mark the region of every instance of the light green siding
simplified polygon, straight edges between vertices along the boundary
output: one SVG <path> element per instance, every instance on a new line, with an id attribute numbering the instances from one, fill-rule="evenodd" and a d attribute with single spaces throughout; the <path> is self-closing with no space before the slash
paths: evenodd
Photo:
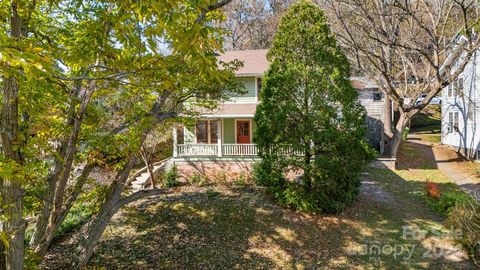
<path id="1" fill-rule="evenodd" d="M 234 144 L 235 142 L 235 123 L 234 119 L 225 119 L 223 120 L 224 128 L 223 126 L 224 135 L 223 139 L 225 144 Z"/>
<path id="2" fill-rule="evenodd" d="M 223 131 L 224 133 L 224 143 L 227 144 L 235 144 L 236 142 L 235 135 L 236 137 L 235 130 L 235 119 L 223 119 L 224 127 Z M 256 128 L 256 124 L 254 120 L 252 120 L 252 133 Z M 243 117 L 242 120 L 244 120 Z"/>
<path id="3" fill-rule="evenodd" d="M 246 92 L 245 94 L 241 95 L 232 96 L 231 100 L 237 102 L 256 102 L 256 77 L 238 77 L 237 79 L 239 80 L 244 84 Z"/>

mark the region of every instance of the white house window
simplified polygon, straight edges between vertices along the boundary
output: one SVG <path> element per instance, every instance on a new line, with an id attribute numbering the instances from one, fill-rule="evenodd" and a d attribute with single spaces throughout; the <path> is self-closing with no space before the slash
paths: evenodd
<path id="1" fill-rule="evenodd" d="M 459 130 L 459 112 L 449 112 L 448 123 L 448 132 L 458 132 Z"/>
<path id="2" fill-rule="evenodd" d="M 461 93 L 463 92 L 464 79 L 461 77 L 459 77 L 451 83 L 448 87 L 447 97 L 456 97 Z"/>
<path id="3" fill-rule="evenodd" d="M 381 92 L 373 92 L 373 101 L 382 101 L 383 97 L 383 93 Z"/>
<path id="4" fill-rule="evenodd" d="M 196 126 L 196 133 L 197 143 L 212 144 L 216 144 L 218 141 L 218 126 L 219 124 L 217 120 L 203 120 L 201 121 L 197 121 Z"/>

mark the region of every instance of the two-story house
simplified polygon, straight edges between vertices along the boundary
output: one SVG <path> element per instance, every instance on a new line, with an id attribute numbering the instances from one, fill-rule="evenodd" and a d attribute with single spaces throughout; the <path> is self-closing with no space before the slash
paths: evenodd
<path id="1" fill-rule="evenodd" d="M 238 96 L 233 96 L 228 100 L 224 101 L 217 109 L 202 113 L 192 125 L 176 126 L 173 133 L 173 162 L 184 177 L 195 173 L 199 173 L 214 177 L 219 174 L 230 176 L 243 173 L 248 176 L 257 157 L 257 149 L 252 136 L 256 126 L 254 116 L 257 104 L 260 102 L 259 97 L 262 90 L 262 79 L 269 66 L 266 56 L 268 50 L 246 50 L 242 51 L 229 51 L 219 56 L 220 60 L 227 62 L 236 59 L 242 61 L 244 65 L 236 73 L 237 78 L 242 81 L 246 89 L 246 93 Z M 380 151 L 383 151 L 383 116 L 384 100 L 383 95 L 373 83 L 363 78 L 352 78 L 352 83 L 359 91 L 359 98 L 362 104 L 366 107 L 368 115 L 367 123 L 369 127 L 368 141 Z"/>
<path id="2" fill-rule="evenodd" d="M 442 111 L 441 140 L 442 144 L 449 145 L 455 147 L 460 153 L 468 158 L 480 160 L 480 70 L 478 69 L 480 62 L 478 51 L 477 51 L 470 62 L 460 76 L 448 87 L 442 91 Z"/>

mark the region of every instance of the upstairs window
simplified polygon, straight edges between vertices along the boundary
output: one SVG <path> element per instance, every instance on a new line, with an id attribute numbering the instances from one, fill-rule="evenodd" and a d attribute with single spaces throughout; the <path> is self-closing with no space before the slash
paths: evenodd
<path id="1" fill-rule="evenodd" d="M 447 94 L 448 97 L 456 97 L 461 93 L 463 92 L 464 79 L 461 77 L 459 77 L 451 83 L 448 87 Z"/>
<path id="2" fill-rule="evenodd" d="M 256 78 L 257 90 L 257 96 L 259 99 L 261 91 L 262 87 L 262 78 Z"/>

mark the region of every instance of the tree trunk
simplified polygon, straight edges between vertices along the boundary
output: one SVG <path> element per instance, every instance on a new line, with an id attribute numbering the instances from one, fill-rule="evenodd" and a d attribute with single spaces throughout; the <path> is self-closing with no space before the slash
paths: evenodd
<path id="1" fill-rule="evenodd" d="M 306 143 L 305 143 L 303 148 L 304 148 L 305 153 L 304 160 L 304 170 L 302 182 L 303 185 L 307 191 L 311 191 L 312 182 L 311 175 L 311 147 L 310 142 Z"/>
<path id="2" fill-rule="evenodd" d="M 130 173 L 136 161 L 135 157 L 131 155 L 129 162 L 117 176 L 113 184 L 111 184 L 110 189 L 102 206 L 97 215 L 92 220 L 85 236 L 80 239 L 77 251 L 78 255 L 75 267 L 81 269 L 85 267 L 92 254 L 94 249 L 107 226 L 110 220 L 117 210 L 116 206 L 119 201 Z"/>
<path id="3" fill-rule="evenodd" d="M 385 95 L 384 112 L 384 132 L 388 139 L 392 139 L 394 134 L 393 135 L 392 120 L 392 106 L 390 97 L 387 95 Z"/>
<path id="4" fill-rule="evenodd" d="M 87 164 L 83 169 L 82 174 L 76 179 L 76 183 L 74 189 L 70 193 L 68 198 L 58 217 L 52 227 L 48 227 L 48 215 L 46 220 L 41 220 L 46 223 L 42 223 L 37 229 L 43 230 L 43 234 L 39 235 L 37 239 L 38 242 L 35 242 L 34 250 L 39 256 L 43 257 L 46 253 L 58 229 L 64 220 L 78 197 L 94 166 Z"/>
<path id="5" fill-rule="evenodd" d="M 55 161 L 54 171 L 48 175 L 46 180 L 47 186 L 46 190 L 43 195 L 42 199 L 44 203 L 40 213 L 37 214 L 35 225 L 35 229 L 29 244 L 31 249 L 41 256 L 42 253 L 39 247 L 44 241 L 49 220 L 52 208 L 52 204 L 54 196 L 55 191 L 55 187 L 57 176 L 61 173 L 59 172 L 61 166 L 60 161 Z"/>
<path id="6" fill-rule="evenodd" d="M 1 262 L 0 267 L 9 270 L 19 270 L 23 269 L 24 259 L 24 246 L 25 222 L 23 218 L 23 190 L 21 184 L 13 177 L 3 178 L 1 182 L 1 208 L 3 209 L 2 218 L 0 222 L 0 228 L 5 234 L 8 240 L 8 245 L 2 245 Z M 23 166 L 23 159 L 21 149 L 23 143 L 19 135 L 19 119 L 18 106 L 19 86 L 17 80 L 14 76 L 10 75 L 3 78 L 3 101 L 1 109 L 0 132 L 2 143 L 2 152 L 9 162 L 18 166 Z M 10 21 L 11 33 L 11 37 L 16 40 L 20 40 L 22 36 L 21 29 L 21 19 L 17 10 L 17 4 L 14 0 L 11 5 L 11 16 Z"/>
<path id="7" fill-rule="evenodd" d="M 5 212 L 8 219 L 6 222 L 6 231 L 10 239 L 8 247 L 6 251 L 6 269 L 13 269 L 11 270 L 23 269 L 24 261 L 24 238 L 26 225 L 22 215 L 23 211 L 23 191 L 21 185 L 13 181 L 6 180 L 4 184 L 2 194 L 6 205 L 10 205 L 6 208 Z"/>
<path id="8" fill-rule="evenodd" d="M 140 152 L 140 154 L 143 160 L 146 167 L 147 173 L 149 174 L 150 178 L 149 178 L 151 186 L 154 189 L 156 189 L 155 181 L 153 171 L 153 167 L 150 163 L 149 161 L 148 154 L 147 150 L 142 146 Z"/>
<path id="9" fill-rule="evenodd" d="M 63 161 L 55 160 L 54 168 L 47 178 L 47 189 L 44 195 L 44 207 L 38 216 L 34 234 L 30 242 L 30 246 L 38 255 L 43 256 L 47 251 L 56 231 L 70 209 L 66 209 L 64 206 L 65 188 L 73 166 L 74 156 L 77 152 L 77 146 L 79 134 L 86 110 L 88 104 L 96 86 L 96 81 L 91 81 L 87 89 L 86 93 L 82 98 L 78 111 L 75 109 L 76 99 L 78 98 L 79 88 L 72 92 L 71 97 L 72 101 L 71 110 L 71 123 L 72 129 L 67 141 L 65 141 L 60 149 L 59 154 Z"/>
<path id="10" fill-rule="evenodd" d="M 392 139 L 391 139 L 388 151 L 388 156 L 394 158 L 396 158 L 397 153 L 399 147 L 402 140 L 402 135 L 404 131 L 408 124 L 411 117 L 410 114 L 406 113 L 401 113 L 400 117 L 396 125 L 394 130 Z"/>

